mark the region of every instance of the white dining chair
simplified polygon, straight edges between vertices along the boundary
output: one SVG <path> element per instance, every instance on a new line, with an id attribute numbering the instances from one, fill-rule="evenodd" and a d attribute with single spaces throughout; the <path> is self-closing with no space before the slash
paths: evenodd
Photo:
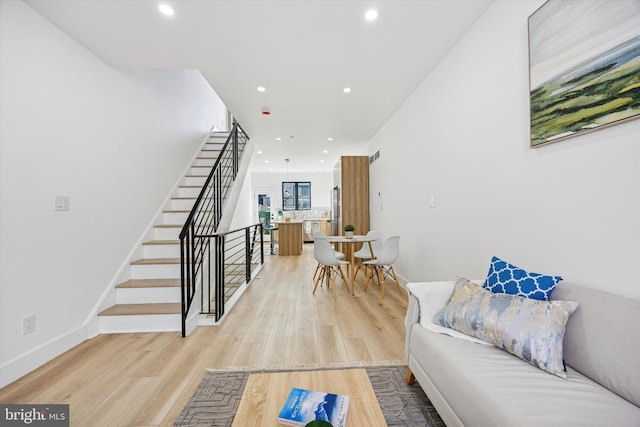
<path id="1" fill-rule="evenodd" d="M 325 233 L 321 231 L 318 231 L 314 232 L 314 241 L 317 239 L 322 239 L 327 237 Z M 341 260 L 345 258 L 345 254 L 341 252 L 333 250 L 336 256 L 339 260 Z M 314 281 L 315 279 L 317 274 L 320 269 L 321 265 L 319 263 L 316 268 L 313 277 Z"/>
<path id="2" fill-rule="evenodd" d="M 314 241 L 315 239 L 316 238 L 325 238 L 327 237 L 325 233 L 321 231 L 317 231 L 315 232 L 314 233 Z M 335 253 L 337 258 L 339 259 L 343 259 L 345 258 L 345 254 L 341 252 L 337 251 L 334 250 Z"/>
<path id="3" fill-rule="evenodd" d="M 375 238 L 376 240 L 371 241 L 371 249 L 373 249 L 373 254 L 372 254 L 368 243 L 364 243 L 361 249 L 355 252 L 354 253 L 354 257 L 359 259 L 363 261 L 370 260 L 374 259 L 379 252 L 381 252 L 383 244 L 382 235 L 381 231 L 375 230 L 371 230 L 367 233 L 367 237 Z M 359 270 L 363 263 L 359 262 L 355 272 L 353 276 L 357 276 Z M 365 268 L 365 276 L 368 270 L 368 265 L 364 264 Z"/>
<path id="4" fill-rule="evenodd" d="M 385 290 L 384 286 L 386 275 L 391 275 L 395 281 L 399 289 L 401 289 L 400 284 L 394 269 L 393 268 L 393 264 L 399 256 L 399 236 L 392 236 L 385 241 L 380 254 L 376 254 L 378 258 L 371 260 L 365 261 L 362 263 L 372 267 L 369 275 L 365 284 L 364 292 L 366 291 L 369 283 L 375 274 L 381 287 L 381 294 L 383 299 Z"/>
<path id="5" fill-rule="evenodd" d="M 334 300 L 336 297 L 336 288 L 335 277 L 339 274 L 342 278 L 350 294 L 351 292 L 349 282 L 343 272 L 342 265 L 349 265 L 349 261 L 340 260 L 336 257 L 335 252 L 329 242 L 325 239 L 314 240 L 314 256 L 320 268 L 320 273 L 316 279 L 314 274 L 315 283 L 313 291 L 314 296 L 319 283 L 326 279 L 327 285 L 329 287 L 332 281 L 334 286 Z"/>

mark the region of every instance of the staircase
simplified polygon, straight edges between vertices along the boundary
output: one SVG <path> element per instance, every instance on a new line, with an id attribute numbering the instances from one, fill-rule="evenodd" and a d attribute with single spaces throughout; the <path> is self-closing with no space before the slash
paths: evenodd
<path id="1" fill-rule="evenodd" d="M 100 333 L 146 332 L 157 331 L 181 331 L 180 247 L 179 234 L 201 190 L 203 185 L 222 149 L 229 134 L 228 132 L 212 132 L 170 201 L 168 208 L 164 210 L 153 227 L 153 239 L 143 242 L 141 250 L 142 258 L 131 261 L 127 274 L 130 278 L 115 286 L 116 304 L 98 313 Z"/>

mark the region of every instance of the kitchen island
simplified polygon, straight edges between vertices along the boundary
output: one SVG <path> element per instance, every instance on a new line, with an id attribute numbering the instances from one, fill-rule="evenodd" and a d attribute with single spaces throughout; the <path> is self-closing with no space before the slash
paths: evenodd
<path id="1" fill-rule="evenodd" d="M 278 239 L 279 255 L 282 256 L 301 255 L 303 246 L 303 220 L 291 220 L 290 222 L 282 221 L 275 221 L 271 222 L 278 227 Z"/>

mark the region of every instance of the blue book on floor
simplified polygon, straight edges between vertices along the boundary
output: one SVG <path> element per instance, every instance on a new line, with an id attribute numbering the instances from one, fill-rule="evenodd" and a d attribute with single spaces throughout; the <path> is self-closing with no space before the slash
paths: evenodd
<path id="1" fill-rule="evenodd" d="M 279 415 L 279 423 L 291 426 L 304 426 L 311 421 L 316 420 L 322 420 L 327 421 L 335 427 L 344 427 L 346 419 L 349 403 L 349 396 L 308 390 L 299 388 L 293 388 L 290 393 Z"/>

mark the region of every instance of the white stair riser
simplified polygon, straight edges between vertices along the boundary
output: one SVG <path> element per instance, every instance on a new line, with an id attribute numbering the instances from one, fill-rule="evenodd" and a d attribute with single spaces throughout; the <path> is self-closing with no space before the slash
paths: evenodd
<path id="1" fill-rule="evenodd" d="M 206 181 L 206 177 L 186 176 L 185 179 L 185 184 L 189 186 L 198 186 L 202 187 Z"/>
<path id="2" fill-rule="evenodd" d="M 151 279 L 174 278 L 180 278 L 180 264 L 155 264 L 153 265 L 131 265 L 131 279 Z"/>
<path id="3" fill-rule="evenodd" d="M 210 144 L 208 143 L 203 149 L 200 153 L 202 157 L 215 157 L 217 158 L 222 152 L 222 147 L 224 146 L 217 144 Z"/>
<path id="4" fill-rule="evenodd" d="M 221 152 L 217 150 L 204 150 L 200 152 L 199 156 L 213 161 L 212 165 L 213 165 L 219 156 Z"/>
<path id="5" fill-rule="evenodd" d="M 160 287 L 156 288 L 118 288 L 116 296 L 118 304 L 133 304 L 156 303 L 179 303 L 181 300 L 181 291 L 180 287 Z"/>
<path id="6" fill-rule="evenodd" d="M 160 227 L 154 227 L 154 240 L 175 240 L 179 239 L 179 235 L 181 231 L 181 228 L 175 227 L 162 228 Z"/>
<path id="7" fill-rule="evenodd" d="M 209 175 L 211 171 L 212 167 L 210 166 L 192 166 L 190 170 L 190 174 L 195 175 Z"/>
<path id="8" fill-rule="evenodd" d="M 206 166 L 210 168 L 214 166 L 216 159 L 216 158 L 211 156 L 213 155 L 208 153 L 199 158 L 196 159 L 195 164 L 197 166 Z"/>
<path id="9" fill-rule="evenodd" d="M 171 209 L 178 210 L 191 210 L 195 201 L 195 199 L 172 199 L 171 202 Z"/>
<path id="10" fill-rule="evenodd" d="M 177 314 L 165 314 L 163 315 L 139 315 L 117 316 L 100 316 L 100 331 L 102 334 L 111 333 L 148 332 L 171 331 L 181 331 L 181 315 Z"/>
<path id="11" fill-rule="evenodd" d="M 163 212 L 163 224 L 184 224 L 188 218 L 189 212 L 183 211 L 177 212 Z"/>
<path id="12" fill-rule="evenodd" d="M 165 214 L 163 224 L 170 225 L 179 225 L 180 227 L 176 227 L 177 231 L 174 233 L 174 237 L 170 237 L 167 239 L 161 239 L 155 238 L 158 240 L 169 240 L 176 239 L 179 234 L 181 227 L 186 221 L 191 211 L 187 212 L 183 212 L 172 214 Z M 208 213 L 212 210 L 208 208 L 203 215 L 202 213 L 200 216 L 205 215 L 207 218 L 210 214 Z M 159 235 L 156 232 L 155 235 Z M 156 230 L 158 229 L 156 226 Z"/>
<path id="13" fill-rule="evenodd" d="M 178 192 L 178 196 L 181 197 L 186 197 L 197 198 L 201 192 L 202 188 L 201 186 L 196 186 L 198 187 L 179 187 Z"/>
<path id="14" fill-rule="evenodd" d="M 179 244 L 149 244 L 143 246 L 143 257 L 147 259 L 152 258 L 180 258 L 180 248 Z"/>

